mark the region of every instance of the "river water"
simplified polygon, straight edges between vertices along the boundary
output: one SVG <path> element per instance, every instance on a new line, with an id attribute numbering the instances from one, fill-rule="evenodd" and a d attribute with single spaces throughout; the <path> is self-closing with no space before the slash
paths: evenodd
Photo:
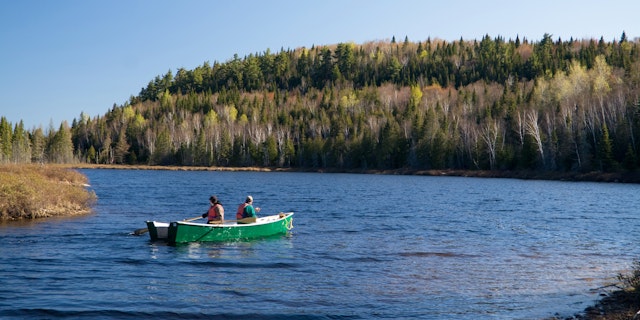
<path id="1" fill-rule="evenodd" d="M 539 319 L 555 316 L 568 317 L 595 303 L 619 273 L 629 269 L 639 255 L 640 189 L 639 185 L 445 177 L 304 173 L 103 170 L 83 170 L 98 198 L 94 214 L 87 216 L 0 225 L 0 318 L 7 319 L 147 319 L 208 319 L 213 317 L 236 319 Z M 206 211 L 210 194 L 218 195 L 230 218 L 248 193 L 253 195 L 262 215 L 294 210 L 294 229 L 286 235 L 244 242 L 190 244 L 173 246 L 150 242 L 148 237 L 130 234 L 147 220 L 169 221 L 195 217 Z"/>

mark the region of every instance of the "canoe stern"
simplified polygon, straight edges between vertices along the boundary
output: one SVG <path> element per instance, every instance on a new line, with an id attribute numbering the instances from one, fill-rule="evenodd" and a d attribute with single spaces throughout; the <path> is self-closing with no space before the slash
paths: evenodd
<path id="1" fill-rule="evenodd" d="M 151 241 L 166 240 L 168 237 L 169 223 L 164 222 L 152 221 L 146 221 L 147 227 L 148 228 Z"/>

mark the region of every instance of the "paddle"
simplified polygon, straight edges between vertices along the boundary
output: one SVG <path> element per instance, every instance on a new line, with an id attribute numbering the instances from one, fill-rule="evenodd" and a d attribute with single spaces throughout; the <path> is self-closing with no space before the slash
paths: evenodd
<path id="1" fill-rule="evenodd" d="M 140 228 L 142 229 L 137 229 L 133 231 L 133 234 L 137 236 L 141 235 L 149 231 L 148 228 Z"/>
<path id="2" fill-rule="evenodd" d="M 133 231 L 133 234 L 138 236 L 143 234 L 149 231 L 148 228 L 141 228 Z M 194 218 L 185 219 L 182 221 L 192 221 L 203 218 L 201 217 L 203 216 L 194 217 Z"/>

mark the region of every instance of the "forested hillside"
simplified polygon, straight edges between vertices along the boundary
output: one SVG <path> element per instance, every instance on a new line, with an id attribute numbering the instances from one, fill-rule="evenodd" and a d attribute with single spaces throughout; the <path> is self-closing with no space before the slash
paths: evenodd
<path id="1" fill-rule="evenodd" d="M 65 122 L 57 129 L 25 131 L 21 124 L 13 126 L 4 119 L 0 124 L 0 159 L 5 162 L 43 161 L 62 162 L 76 161 L 105 164 L 130 164 L 208 166 L 253 166 L 352 169 L 456 169 L 473 170 L 614 171 L 635 170 L 640 163 L 640 41 L 629 40 L 623 32 L 619 40 L 554 40 L 548 33 L 539 41 L 485 37 L 481 40 L 449 42 L 429 39 L 419 42 L 391 40 L 358 44 L 351 43 L 258 53 L 211 64 L 207 62 L 192 70 L 181 69 L 158 76 L 125 104 L 113 106 L 105 115 L 91 119 L 83 114 L 69 126 Z"/>

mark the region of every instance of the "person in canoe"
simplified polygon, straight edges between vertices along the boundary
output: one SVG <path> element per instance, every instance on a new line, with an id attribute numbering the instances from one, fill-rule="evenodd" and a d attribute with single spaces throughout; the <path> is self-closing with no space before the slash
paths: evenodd
<path id="1" fill-rule="evenodd" d="M 207 218 L 207 223 L 211 224 L 214 223 L 221 223 L 224 219 L 224 209 L 218 198 L 214 195 L 209 198 L 210 203 L 210 207 L 208 211 L 202 215 L 203 218 Z"/>
<path id="2" fill-rule="evenodd" d="M 250 194 L 246 198 L 245 202 L 239 205 L 236 215 L 236 219 L 239 220 L 254 220 L 252 221 L 246 221 L 249 222 L 254 222 L 257 217 L 256 212 L 260 212 L 260 208 L 254 208 L 253 203 L 253 198 Z M 248 218 L 254 218 L 252 219 L 246 219 Z M 243 222 L 239 221 L 237 221 L 241 223 Z"/>

